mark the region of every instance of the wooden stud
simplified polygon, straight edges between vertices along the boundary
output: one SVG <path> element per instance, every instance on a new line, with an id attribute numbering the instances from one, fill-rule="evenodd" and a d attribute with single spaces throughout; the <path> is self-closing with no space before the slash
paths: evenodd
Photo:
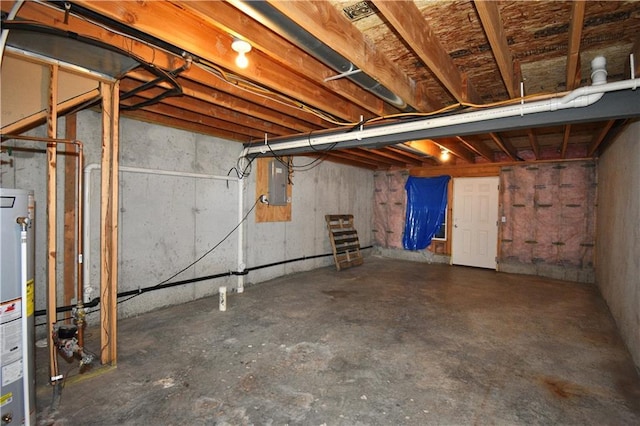
<path id="1" fill-rule="evenodd" d="M 48 142 L 47 147 L 47 251 L 47 314 L 48 330 L 47 334 L 49 353 L 50 380 L 53 382 L 57 381 L 58 371 L 56 347 L 53 342 L 53 326 L 57 320 L 56 310 L 57 306 L 57 175 L 56 171 L 57 155 L 57 144 Z M 57 136 L 57 104 L 58 82 L 58 65 L 50 65 L 49 70 L 49 75 L 47 129 L 47 137 L 54 140 Z"/>
<path id="2" fill-rule="evenodd" d="M 119 88 L 117 84 L 100 83 L 100 89 L 103 96 L 102 103 L 102 151 L 101 174 L 101 268 L 101 348 L 100 355 L 102 364 L 115 365 L 117 360 L 117 293 L 118 271 L 117 255 L 118 217 L 118 121 Z"/>
<path id="3" fill-rule="evenodd" d="M 76 280 L 76 266 L 77 262 L 76 255 L 76 206 L 77 200 L 76 196 L 77 184 L 76 177 L 78 172 L 77 167 L 77 156 L 75 146 L 70 144 L 65 145 L 64 180 L 64 228 L 63 251 L 64 260 L 63 265 L 64 305 L 68 306 L 74 303 L 76 288 L 75 284 Z M 70 114 L 65 117 L 65 138 L 71 140 L 76 140 L 76 114 Z M 80 301 L 83 295 L 78 295 Z"/>

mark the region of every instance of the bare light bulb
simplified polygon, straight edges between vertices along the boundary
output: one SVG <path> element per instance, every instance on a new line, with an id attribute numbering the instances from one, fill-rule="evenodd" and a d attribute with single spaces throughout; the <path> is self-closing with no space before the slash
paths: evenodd
<path id="1" fill-rule="evenodd" d="M 239 52 L 237 57 L 235 61 L 236 65 L 240 68 L 247 68 L 249 62 L 244 52 Z"/>
<path id="2" fill-rule="evenodd" d="M 440 157 L 442 161 L 447 161 L 450 157 L 449 151 L 445 149 L 444 148 L 441 152 L 441 157 Z"/>
<path id="3" fill-rule="evenodd" d="M 233 50 L 239 53 L 235 61 L 236 65 L 240 68 L 246 68 L 248 65 L 248 59 L 245 54 L 252 50 L 251 44 L 246 41 L 238 39 L 234 39 L 231 46 Z"/>

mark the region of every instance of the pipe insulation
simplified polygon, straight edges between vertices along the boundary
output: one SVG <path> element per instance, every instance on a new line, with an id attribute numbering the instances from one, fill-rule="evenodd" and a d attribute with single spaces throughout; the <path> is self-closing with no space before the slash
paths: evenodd
<path id="1" fill-rule="evenodd" d="M 242 181 L 236 177 L 175 171 L 145 168 L 124 166 L 120 166 L 118 171 L 123 172 L 147 174 L 205 179 L 229 181 L 237 181 L 239 194 L 238 199 L 239 216 L 242 220 L 243 202 L 243 188 Z M 88 164 L 84 169 L 84 183 L 83 209 L 84 213 L 82 220 L 84 224 L 83 229 L 83 237 L 84 241 L 91 242 L 91 233 L 90 225 L 91 219 L 91 205 L 90 200 L 91 178 L 91 171 L 100 169 L 100 165 L 96 163 Z M 92 300 L 91 296 L 94 290 L 90 281 L 90 248 L 87 248 L 83 256 L 83 279 L 84 289 L 83 299 L 86 304 Z M 243 265 L 243 261 L 241 257 L 243 252 L 241 248 L 243 239 L 242 232 L 238 232 L 238 243 L 239 247 L 238 254 L 238 268 Z M 243 228 L 241 225 L 239 231 Z"/>
<path id="2" fill-rule="evenodd" d="M 562 97 L 532 102 L 526 102 L 507 106 L 482 109 L 432 118 L 423 118 L 366 128 L 328 131 L 314 135 L 307 133 L 292 137 L 275 138 L 269 143 L 270 151 L 265 153 L 264 147 L 259 145 L 247 146 L 247 155 L 267 156 L 276 151 L 285 155 L 293 153 L 314 152 L 322 146 L 341 148 L 360 146 L 382 146 L 420 138 L 451 136 L 505 130 L 499 127 L 500 119 L 508 119 L 513 121 L 512 128 L 544 126 L 550 117 L 541 113 L 550 113 L 554 114 L 558 111 L 588 107 L 593 105 L 601 99 L 605 93 L 623 91 L 636 88 L 640 83 L 640 79 L 633 79 L 609 83 L 606 82 L 606 60 L 602 57 L 597 57 L 592 62 L 593 85 L 579 88 Z M 619 113 L 628 116 L 640 116 L 640 107 L 636 101 L 630 105 L 615 105 L 620 109 Z M 532 116 L 540 114 L 540 123 L 527 124 L 519 121 L 526 116 Z M 466 127 L 466 133 L 458 127 L 462 125 L 472 125 L 481 122 L 484 128 Z M 575 122 L 584 121 L 585 117 L 576 114 Z"/>

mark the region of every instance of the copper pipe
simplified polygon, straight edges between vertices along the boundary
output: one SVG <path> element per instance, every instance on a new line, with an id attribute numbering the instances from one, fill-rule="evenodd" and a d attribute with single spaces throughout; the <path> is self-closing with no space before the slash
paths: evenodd
<path id="1" fill-rule="evenodd" d="M 63 144 L 74 145 L 78 154 L 76 175 L 77 173 L 76 197 L 77 201 L 76 212 L 76 233 L 77 231 L 76 262 L 77 267 L 76 274 L 76 293 L 77 307 L 76 311 L 78 330 L 78 346 L 84 347 L 84 340 L 85 312 L 83 302 L 84 295 L 83 282 L 83 270 L 82 265 L 84 248 L 83 233 L 83 223 L 82 219 L 83 211 L 83 170 L 84 164 L 83 143 L 78 140 L 46 138 L 38 137 L 15 135 L 1 135 L 0 145 L 8 140 L 20 140 L 47 143 L 48 144 Z M 54 347 L 50 344 L 50 351 L 51 377 L 59 377 L 59 372 Z M 49 340 L 53 333 L 53 326 L 56 321 L 49 321 Z M 55 312 L 49 314 L 57 319 Z"/>

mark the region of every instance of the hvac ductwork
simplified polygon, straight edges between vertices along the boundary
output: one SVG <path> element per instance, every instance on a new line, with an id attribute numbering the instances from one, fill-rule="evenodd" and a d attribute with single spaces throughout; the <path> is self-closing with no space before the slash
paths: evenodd
<path id="1" fill-rule="evenodd" d="M 261 17 L 262 21 L 268 23 L 269 27 L 291 41 L 307 53 L 368 91 L 399 109 L 406 112 L 415 111 L 412 107 L 408 105 L 398 96 L 374 79 L 363 72 L 354 72 L 358 68 L 352 63 L 337 53 L 291 20 L 265 1 L 242 1 L 243 8 L 248 8 Z"/>

